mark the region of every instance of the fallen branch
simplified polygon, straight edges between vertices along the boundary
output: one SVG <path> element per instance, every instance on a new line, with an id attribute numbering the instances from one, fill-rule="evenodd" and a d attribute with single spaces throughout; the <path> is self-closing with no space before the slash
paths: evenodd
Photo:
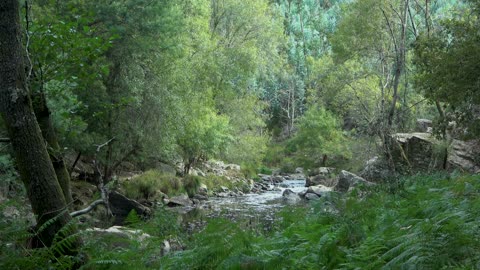
<path id="1" fill-rule="evenodd" d="M 8 138 L 0 138 L 0 143 L 9 143 L 10 141 L 10 139 Z"/>
<path id="2" fill-rule="evenodd" d="M 86 214 L 90 212 L 95 209 L 98 205 L 102 204 L 105 205 L 105 201 L 102 199 L 100 199 L 93 202 L 86 208 L 81 210 L 75 211 L 71 213 L 70 214 L 71 217 L 76 217 L 81 215 Z"/>

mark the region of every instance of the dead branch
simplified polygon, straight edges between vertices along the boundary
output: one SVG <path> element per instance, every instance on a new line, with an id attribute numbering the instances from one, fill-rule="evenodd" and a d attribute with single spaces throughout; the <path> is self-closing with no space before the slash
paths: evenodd
<path id="1" fill-rule="evenodd" d="M 71 213 L 70 214 L 71 217 L 75 217 L 86 214 L 90 212 L 95 209 L 98 205 L 102 204 L 105 205 L 105 203 L 103 199 L 100 199 L 93 202 L 87 207 L 81 210 L 75 211 Z"/>

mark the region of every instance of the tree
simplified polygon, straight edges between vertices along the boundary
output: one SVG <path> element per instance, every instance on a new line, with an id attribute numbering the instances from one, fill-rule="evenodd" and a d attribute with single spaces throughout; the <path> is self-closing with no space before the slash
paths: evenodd
<path id="1" fill-rule="evenodd" d="M 449 121 L 454 121 L 467 128 L 470 135 L 480 134 L 480 121 L 479 117 L 480 97 L 480 65 L 478 61 L 480 54 L 480 34 L 478 30 L 480 26 L 480 1 L 469 1 L 470 6 L 454 18 L 442 21 L 431 33 L 427 31 L 420 35 L 415 45 L 415 62 L 417 69 L 415 84 L 419 90 L 432 102 L 440 101 L 447 105 L 447 118 L 441 117 L 439 123 L 440 131 L 445 128 Z"/>
<path id="2" fill-rule="evenodd" d="M 54 238 L 61 228 L 70 222 L 71 218 L 68 212 L 64 195 L 58 181 L 38 124 L 35 118 L 28 90 L 23 59 L 23 50 L 21 42 L 21 31 L 19 15 L 19 2 L 15 0 L 0 1 L 0 111 L 5 122 L 15 154 L 16 162 L 22 180 L 26 188 L 28 197 L 37 220 L 37 229 L 48 221 L 50 225 L 38 232 L 41 245 L 50 246 Z M 78 244 L 77 242 L 70 251 L 74 251 Z"/>
<path id="3" fill-rule="evenodd" d="M 295 150 L 297 159 L 307 168 L 311 168 L 315 166 L 327 166 L 328 155 L 329 156 L 348 158 L 350 155 L 349 151 L 346 145 L 346 139 L 341 130 L 338 120 L 329 112 L 323 108 L 313 107 L 308 110 L 298 123 L 298 130 L 294 137 L 289 141 L 289 147 Z"/>

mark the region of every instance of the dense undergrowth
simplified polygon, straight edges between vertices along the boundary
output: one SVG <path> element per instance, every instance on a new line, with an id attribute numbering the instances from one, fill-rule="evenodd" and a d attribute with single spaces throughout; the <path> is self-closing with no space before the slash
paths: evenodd
<path id="1" fill-rule="evenodd" d="M 454 179 L 437 176 L 419 176 L 403 180 L 400 187 L 396 186 L 394 191 L 388 186 L 378 187 L 367 195 L 363 192 L 357 192 L 345 199 L 335 196 L 326 199 L 306 211 L 288 210 L 283 212 L 284 219 L 278 226 L 278 231 L 271 234 L 257 236 L 247 231 L 243 231 L 231 224 L 219 222 L 211 223 L 205 231 L 196 235 L 188 250 L 163 258 L 162 263 L 164 269 L 359 269 L 480 269 L 480 218 L 478 214 L 480 209 L 480 176 L 461 177 Z"/>
<path id="2" fill-rule="evenodd" d="M 450 177 L 445 175 L 411 177 L 365 190 L 357 190 L 346 196 L 331 194 L 315 204 L 305 207 L 287 208 L 281 211 L 272 231 L 264 233 L 254 228 L 247 228 L 240 223 L 217 219 L 211 220 L 205 229 L 198 233 L 191 235 L 183 232 L 176 216 L 163 210 L 158 211 L 152 220 L 144 222 L 133 217 L 129 219 L 130 227 L 141 229 L 152 236 L 140 242 L 133 239 L 101 236 L 83 232 L 85 247 L 83 251 L 90 259 L 84 269 L 480 269 L 480 176 L 466 176 Z M 23 249 L 5 245 L 6 234 L 2 234 L 0 269 L 12 269 L 12 260 L 23 269 L 37 269 L 38 264 L 34 264 L 36 255 Z M 172 244 L 182 247 L 183 251 L 172 252 L 162 257 L 162 241 L 167 238 Z M 10 232 L 3 228 L 2 232 Z"/>

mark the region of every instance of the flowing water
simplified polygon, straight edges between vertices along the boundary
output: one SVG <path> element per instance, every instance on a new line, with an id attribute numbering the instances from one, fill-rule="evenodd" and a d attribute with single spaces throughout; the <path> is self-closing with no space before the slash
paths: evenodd
<path id="1" fill-rule="evenodd" d="M 188 230 L 194 231 L 204 227 L 208 220 L 212 218 L 222 218 L 234 221 L 242 224 L 242 226 L 260 228 L 265 231 L 270 231 L 276 219 L 276 214 L 287 205 L 292 203 L 282 197 L 284 189 L 289 189 L 296 193 L 306 190 L 305 185 L 305 177 L 299 174 L 290 176 L 290 180 L 286 180 L 281 183 L 270 185 L 270 190 L 259 194 L 246 194 L 241 196 L 221 198 L 219 197 L 211 197 L 202 207 L 198 207 L 188 212 L 183 215 L 183 221 Z"/>

